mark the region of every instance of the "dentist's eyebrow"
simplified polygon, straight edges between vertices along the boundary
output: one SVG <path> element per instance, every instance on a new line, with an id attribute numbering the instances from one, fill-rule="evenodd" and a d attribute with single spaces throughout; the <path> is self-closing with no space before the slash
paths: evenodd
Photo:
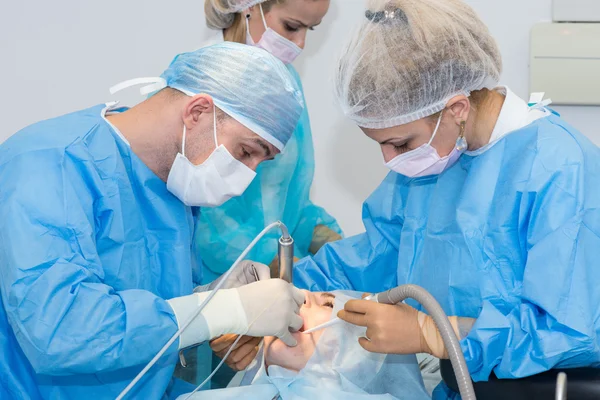
<path id="1" fill-rule="evenodd" d="M 252 140 L 262 148 L 263 152 L 265 158 L 268 158 L 272 156 L 270 148 L 265 144 L 263 140 L 257 138 Z"/>

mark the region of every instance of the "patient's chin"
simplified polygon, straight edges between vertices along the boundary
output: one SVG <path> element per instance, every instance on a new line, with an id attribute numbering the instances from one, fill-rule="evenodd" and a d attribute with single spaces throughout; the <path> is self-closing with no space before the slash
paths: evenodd
<path id="1" fill-rule="evenodd" d="M 284 342 L 274 337 L 265 337 L 264 348 L 265 361 L 267 367 L 275 365 L 294 371 L 299 371 L 305 367 L 309 359 L 312 355 L 314 351 L 314 347 L 311 341 L 305 340 L 309 338 L 305 338 L 301 337 L 302 333 L 294 334 L 293 335 L 298 342 L 298 345 L 294 347 L 287 346 Z"/>

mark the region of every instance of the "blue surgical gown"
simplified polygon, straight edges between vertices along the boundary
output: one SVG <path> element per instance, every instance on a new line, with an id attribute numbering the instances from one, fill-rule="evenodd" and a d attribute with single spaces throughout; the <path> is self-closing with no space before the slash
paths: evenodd
<path id="1" fill-rule="evenodd" d="M 203 209 L 199 217 L 195 245 L 204 262 L 204 281 L 210 282 L 226 271 L 249 244 L 268 224 L 280 220 L 285 223 L 295 241 L 295 256 L 300 258 L 308 256 L 315 226 L 323 224 L 339 234 L 341 231 L 334 218 L 322 208 L 315 205 L 310 201 L 310 192 L 315 168 L 313 143 L 308 112 L 306 107 L 300 120 L 284 151 L 273 160 L 259 165 L 256 177 L 244 194 L 230 200 L 220 207 L 207 209 Z M 281 234 L 274 229 L 259 241 L 247 258 L 256 261 L 269 264 L 277 254 L 277 240 Z M 301 89 L 300 78 L 292 66 L 287 67 Z"/>
<path id="2" fill-rule="evenodd" d="M 114 399 L 178 329 L 172 309 L 164 300 L 191 293 L 193 289 L 191 243 L 193 232 L 193 212 L 167 191 L 166 184 L 148 169 L 101 116 L 104 104 L 92 108 L 32 125 L 17 133 L 0 146 L 0 328 L 0 398 L 31 399 Z M 133 389 L 128 398 L 157 399 L 177 395 L 172 375 L 177 357 L 177 341 L 167 353 Z"/>
<path id="3" fill-rule="evenodd" d="M 557 116 L 551 115 L 507 135 L 484 153 L 477 156 L 462 155 L 459 162 L 439 176 L 411 179 L 391 172 L 363 206 L 363 217 L 366 233 L 324 246 L 315 257 L 302 260 L 296 265 L 294 278 L 297 285 L 312 290 L 354 289 L 369 292 L 378 292 L 405 283 L 420 285 L 434 295 L 448 315 L 477 318 L 472 331 L 461 343 L 470 372 L 476 381 L 487 380 L 492 371 L 500 378 L 520 378 L 558 367 L 600 366 L 600 289 L 600 256 L 600 149 Z"/>

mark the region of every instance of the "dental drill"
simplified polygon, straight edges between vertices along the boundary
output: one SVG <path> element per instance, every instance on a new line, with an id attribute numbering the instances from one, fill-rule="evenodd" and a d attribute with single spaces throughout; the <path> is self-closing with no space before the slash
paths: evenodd
<path id="1" fill-rule="evenodd" d="M 293 274 L 294 252 L 294 240 L 289 234 L 287 227 L 281 222 L 280 228 L 282 232 L 282 236 L 278 241 L 278 261 L 279 263 L 277 276 L 281 279 L 286 281 L 289 283 L 293 283 Z"/>
<path id="2" fill-rule="evenodd" d="M 232 273 L 239 264 L 247 255 L 261 238 L 272 229 L 277 227 L 282 231 L 282 236 L 279 240 L 278 256 L 280 264 L 279 276 L 288 282 L 292 283 L 293 251 L 293 239 L 289 234 L 289 230 L 280 220 L 269 225 L 263 229 L 240 255 L 229 269 L 223 276 L 221 280 L 208 296 L 198 307 L 191 317 L 186 320 L 179 329 L 155 356 L 130 383 L 119 395 L 115 400 L 122 400 L 150 369 L 164 354 L 183 332 L 201 312 L 221 288 Z M 226 356 L 227 357 L 237 342 L 236 342 L 229 351 Z M 225 361 L 224 357 L 220 365 Z M 205 385 L 206 381 L 201 385 Z"/>

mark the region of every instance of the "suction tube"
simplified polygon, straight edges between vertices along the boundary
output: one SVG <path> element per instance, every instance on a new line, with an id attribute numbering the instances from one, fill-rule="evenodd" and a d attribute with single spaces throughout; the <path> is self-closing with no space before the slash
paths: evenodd
<path id="1" fill-rule="evenodd" d="M 460 394 L 463 400 L 476 400 L 475 394 L 471 378 L 457 337 L 445 313 L 435 298 L 424 289 L 415 285 L 402 285 L 384 292 L 377 294 L 377 302 L 387 304 L 397 304 L 408 298 L 418 301 L 425 309 L 433 319 L 441 335 L 448 353 L 458 383 Z"/>

